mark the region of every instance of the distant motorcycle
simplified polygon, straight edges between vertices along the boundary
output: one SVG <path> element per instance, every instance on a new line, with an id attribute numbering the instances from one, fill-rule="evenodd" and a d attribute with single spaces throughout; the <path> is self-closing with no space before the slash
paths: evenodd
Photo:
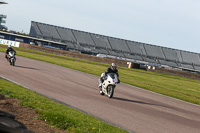
<path id="1" fill-rule="evenodd" d="M 10 51 L 8 54 L 8 61 L 11 63 L 9 64 L 15 66 L 16 59 L 15 56 L 15 52 L 14 51 Z"/>
<path id="2" fill-rule="evenodd" d="M 110 98 L 114 97 L 113 96 L 116 85 L 117 84 L 119 83 L 117 76 L 115 73 L 108 73 L 106 77 L 104 78 L 104 82 L 103 82 L 101 87 L 100 90 L 100 94 L 102 95 L 106 95 Z M 103 72 L 101 76 L 103 76 L 104 73 Z"/>

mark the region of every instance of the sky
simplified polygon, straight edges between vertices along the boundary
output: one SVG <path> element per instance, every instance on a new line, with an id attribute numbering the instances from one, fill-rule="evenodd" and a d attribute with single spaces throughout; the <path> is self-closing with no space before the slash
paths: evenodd
<path id="1" fill-rule="evenodd" d="M 0 5 L 0 14 L 4 14 L 7 15 L 6 24 L 9 30 L 13 30 L 29 34 L 30 31 L 31 21 L 33 21 L 64 27 L 97 34 L 139 42 L 187 51 L 198 53 L 200 53 L 200 0 L 4 0 L 3 1 L 9 3 L 5 5 Z"/>

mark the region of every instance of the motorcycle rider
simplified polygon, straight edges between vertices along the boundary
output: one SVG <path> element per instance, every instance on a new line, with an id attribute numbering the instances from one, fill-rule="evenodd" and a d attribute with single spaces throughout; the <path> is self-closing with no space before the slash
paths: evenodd
<path id="1" fill-rule="evenodd" d="M 104 79 L 107 75 L 109 73 L 115 73 L 116 74 L 118 79 L 118 83 L 120 83 L 119 76 L 117 68 L 117 64 L 113 63 L 112 62 L 111 67 L 107 68 L 106 72 L 102 75 L 104 76 L 101 76 L 100 80 L 99 78 L 99 86 L 97 87 L 101 88 L 102 86 L 102 82 L 103 84 Z"/>
<path id="2" fill-rule="evenodd" d="M 5 57 L 8 61 L 8 56 L 9 52 L 14 51 L 15 56 L 16 55 L 16 51 L 12 48 L 12 45 L 8 45 L 8 48 L 6 50 Z"/>

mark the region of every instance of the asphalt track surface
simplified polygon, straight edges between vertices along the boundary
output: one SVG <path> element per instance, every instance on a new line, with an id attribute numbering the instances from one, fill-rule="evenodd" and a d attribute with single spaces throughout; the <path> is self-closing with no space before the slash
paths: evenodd
<path id="1" fill-rule="evenodd" d="M 10 66 L 4 57 L 4 53 L 0 53 L 0 75 L 35 91 L 55 99 L 80 110 L 103 120 L 132 132 L 139 133 L 200 133 L 200 106 L 195 105 L 158 94 L 139 88 L 128 85 L 122 83 L 117 86 L 113 98 L 111 99 L 105 96 L 101 96 L 97 86 L 99 77 L 52 64 L 17 56 L 16 66 Z"/>

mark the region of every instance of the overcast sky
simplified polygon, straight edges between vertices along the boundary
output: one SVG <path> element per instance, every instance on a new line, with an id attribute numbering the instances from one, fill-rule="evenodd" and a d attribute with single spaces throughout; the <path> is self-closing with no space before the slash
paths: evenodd
<path id="1" fill-rule="evenodd" d="M 10 4 L 4 5 L 0 5 L 0 14 L 4 14 L 7 15 L 6 24 L 9 30 L 13 30 L 21 32 L 29 33 L 30 29 L 31 21 L 34 21 L 63 27 L 94 33 L 118 38 L 150 44 L 172 48 L 199 53 L 200 53 L 200 0 L 3 0 Z"/>

